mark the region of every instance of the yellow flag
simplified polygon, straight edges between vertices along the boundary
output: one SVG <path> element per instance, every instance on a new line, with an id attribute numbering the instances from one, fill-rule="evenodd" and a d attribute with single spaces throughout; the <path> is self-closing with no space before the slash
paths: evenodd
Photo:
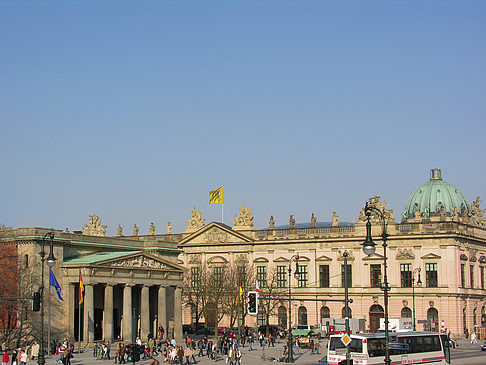
<path id="1" fill-rule="evenodd" d="M 222 186 L 217 189 L 209 192 L 209 204 L 222 204 L 223 202 L 223 186 Z"/>

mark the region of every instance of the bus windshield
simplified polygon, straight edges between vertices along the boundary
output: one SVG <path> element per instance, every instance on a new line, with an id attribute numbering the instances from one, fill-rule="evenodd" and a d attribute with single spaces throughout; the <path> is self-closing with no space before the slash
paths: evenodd
<path id="1" fill-rule="evenodd" d="M 350 344 L 349 345 L 349 351 L 352 352 L 362 353 L 363 351 L 363 346 L 362 339 L 353 338 Z M 343 349 L 346 347 L 339 337 L 331 337 L 330 341 L 329 350 L 332 351 L 336 351 L 336 349 Z"/>

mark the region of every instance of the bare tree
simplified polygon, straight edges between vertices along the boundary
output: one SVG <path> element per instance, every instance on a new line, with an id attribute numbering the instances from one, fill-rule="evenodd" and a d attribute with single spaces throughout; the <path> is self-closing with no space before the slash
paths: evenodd
<path id="1" fill-rule="evenodd" d="M 264 315 L 265 319 L 265 324 L 269 325 L 269 320 L 270 316 L 277 314 L 277 311 L 280 304 L 280 300 L 272 299 L 273 298 L 280 298 L 284 296 L 286 292 L 285 287 L 279 287 L 277 269 L 273 268 L 268 274 L 265 281 L 260 286 L 260 298 L 270 298 L 268 299 L 259 299 L 259 305 L 260 311 L 262 311 Z M 266 336 L 270 335 L 269 334 L 269 327 L 267 326 Z"/>

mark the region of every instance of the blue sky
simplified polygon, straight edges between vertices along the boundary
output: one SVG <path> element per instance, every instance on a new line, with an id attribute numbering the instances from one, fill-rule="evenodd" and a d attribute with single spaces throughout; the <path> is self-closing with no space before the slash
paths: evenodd
<path id="1" fill-rule="evenodd" d="M 225 222 L 230 224 L 241 203 L 251 208 L 257 228 L 264 228 L 273 214 L 277 225 L 286 224 L 292 213 L 298 222 L 309 221 L 313 212 L 320 221 L 330 221 L 334 210 L 342 221 L 355 222 L 367 198 L 380 194 L 398 218 L 411 192 L 429 178 L 429 168 L 441 167 L 443 179 L 458 187 L 471 203 L 478 195 L 485 198 L 486 74 L 486 1 L 23 1 L 1 1 L 0 8 L 0 109 L 2 165 L 0 223 L 14 227 L 36 226 L 78 230 L 96 213 L 112 235 L 120 223 L 128 235 L 136 222 L 142 235 L 148 233 L 150 222 L 154 222 L 157 233 L 163 233 L 169 220 L 177 233 L 183 231 L 194 205 L 201 210 L 206 222 L 222 220 L 220 205 L 208 205 L 208 191 L 224 184 Z"/>

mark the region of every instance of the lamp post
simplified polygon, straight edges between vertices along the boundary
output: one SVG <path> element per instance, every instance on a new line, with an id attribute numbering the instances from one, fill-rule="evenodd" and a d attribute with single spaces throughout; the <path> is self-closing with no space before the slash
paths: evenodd
<path id="1" fill-rule="evenodd" d="M 293 353 L 293 346 L 291 314 L 291 282 L 292 272 L 291 263 L 293 259 L 296 259 L 296 264 L 295 277 L 298 278 L 299 276 L 298 270 L 298 266 L 299 254 L 292 256 L 289 261 L 288 273 L 289 281 L 288 279 L 289 293 L 289 332 L 287 341 L 288 361 L 289 363 L 294 362 Z"/>
<path id="2" fill-rule="evenodd" d="M 368 205 L 367 201 L 363 212 L 367 215 L 366 232 L 366 238 L 362 245 L 364 253 L 369 256 L 373 254 L 376 250 L 376 244 L 372 241 L 370 216 L 374 213 L 382 220 L 382 232 L 381 237 L 383 241 L 384 257 L 384 281 L 382 287 L 384 294 L 384 307 L 385 339 L 385 365 L 391 365 L 389 342 L 389 329 L 388 306 L 388 296 L 389 286 L 387 278 L 387 241 L 388 235 L 386 230 L 387 226 L 386 218 L 383 211 L 380 210 L 373 206 Z"/>
<path id="3" fill-rule="evenodd" d="M 50 267 L 54 266 L 56 262 L 53 252 L 53 247 L 54 233 L 51 231 L 44 235 L 42 242 L 42 249 L 40 253 L 41 259 L 41 286 L 39 290 L 40 291 L 41 311 L 40 315 L 41 319 L 40 340 L 40 348 L 38 358 L 38 365 L 45 365 L 45 357 L 44 334 L 44 272 L 44 262 L 47 261 L 47 265 Z M 44 248 L 46 239 L 49 239 L 49 247 L 50 245 L 49 255 L 46 260 L 46 253 Z"/>
<path id="4" fill-rule="evenodd" d="M 421 269 L 420 267 L 415 269 L 414 269 L 412 273 L 412 290 L 413 310 L 413 331 L 416 331 L 416 325 L 415 306 L 415 293 L 414 289 L 415 285 L 415 274 L 417 271 L 418 275 L 417 286 L 421 287 L 422 283 L 420 276 Z"/>

